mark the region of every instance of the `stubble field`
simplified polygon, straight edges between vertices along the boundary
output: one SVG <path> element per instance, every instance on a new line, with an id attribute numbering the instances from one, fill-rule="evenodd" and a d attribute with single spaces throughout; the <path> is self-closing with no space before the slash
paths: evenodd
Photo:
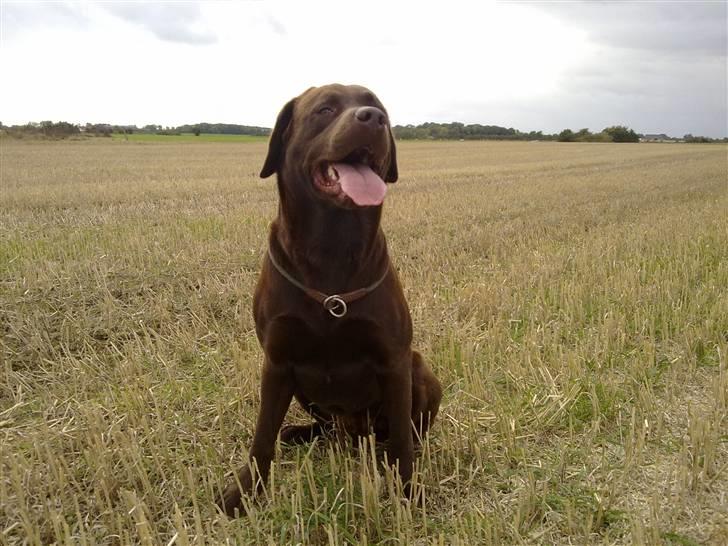
<path id="1" fill-rule="evenodd" d="M 251 317 L 252 293 L 277 201 L 275 182 L 258 180 L 265 143 L 140 143 L 99 141 L 69 143 L 0 142 L 0 544 L 131 544 L 725 544 L 728 539 L 728 169 L 725 145 L 638 145 L 534 143 L 399 143 L 400 177 L 385 201 L 384 228 L 412 310 L 416 345 L 446 388 L 440 415 L 420 455 L 416 479 L 426 492 L 424 509 L 399 500 L 391 473 L 377 464 L 372 450 L 324 440 L 303 448 L 279 447 L 267 493 L 244 519 L 230 520 L 218 514 L 213 503 L 229 472 L 245 459 L 257 409 L 261 356 Z M 293 407 L 286 421 L 306 421 Z"/>

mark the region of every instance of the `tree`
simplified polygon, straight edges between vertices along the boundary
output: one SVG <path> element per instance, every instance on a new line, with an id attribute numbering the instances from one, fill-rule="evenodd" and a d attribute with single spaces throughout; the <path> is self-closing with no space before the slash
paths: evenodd
<path id="1" fill-rule="evenodd" d="M 575 140 L 575 136 L 573 132 L 569 129 L 564 129 L 558 136 L 558 141 L 563 142 L 572 142 Z"/>
<path id="2" fill-rule="evenodd" d="M 199 126 L 195 126 L 193 130 L 193 132 L 195 136 L 199 136 L 200 134 L 200 128 Z"/>
<path id="3" fill-rule="evenodd" d="M 70 135 L 77 134 L 80 132 L 80 128 L 74 124 L 62 121 L 55 123 L 51 121 L 42 121 L 40 124 L 40 129 L 44 136 L 56 138 L 64 138 Z"/>
<path id="4" fill-rule="evenodd" d="M 627 127 L 623 126 L 614 126 L 605 128 L 603 132 L 609 134 L 613 142 L 639 142 L 639 136 L 631 129 Z"/>
<path id="5" fill-rule="evenodd" d="M 599 132 L 601 133 L 596 133 L 591 135 L 589 139 L 590 142 L 612 142 L 612 137 L 608 134 L 604 132 Z"/>
<path id="6" fill-rule="evenodd" d="M 592 135 L 589 130 L 588 128 L 583 128 L 578 131 L 574 136 L 574 140 L 582 142 L 586 142 L 589 141 Z"/>

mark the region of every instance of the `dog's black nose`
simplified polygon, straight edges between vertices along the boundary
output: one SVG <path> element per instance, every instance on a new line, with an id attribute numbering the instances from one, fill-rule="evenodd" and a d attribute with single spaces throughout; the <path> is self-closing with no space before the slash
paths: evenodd
<path id="1" fill-rule="evenodd" d="M 355 116 L 358 121 L 374 128 L 380 127 L 386 125 L 387 121 L 387 117 L 383 111 L 375 107 L 368 106 L 358 108 L 355 112 Z"/>

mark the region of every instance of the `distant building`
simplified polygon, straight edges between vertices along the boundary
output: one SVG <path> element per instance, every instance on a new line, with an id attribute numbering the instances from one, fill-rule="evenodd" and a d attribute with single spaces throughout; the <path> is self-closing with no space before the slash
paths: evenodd
<path id="1" fill-rule="evenodd" d="M 645 134 L 640 136 L 640 142 L 676 142 L 676 139 L 672 138 L 665 134 Z"/>

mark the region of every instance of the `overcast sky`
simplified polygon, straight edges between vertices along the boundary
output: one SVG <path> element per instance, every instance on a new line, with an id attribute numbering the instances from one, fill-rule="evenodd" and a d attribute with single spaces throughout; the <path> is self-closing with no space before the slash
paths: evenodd
<path id="1" fill-rule="evenodd" d="M 272 1 L 156 3 L 108 2 L 0 2 L 0 122 L 14 124 L 41 120 L 175 125 L 205 121 L 271 126 L 282 103 L 311 86 L 332 82 L 359 83 L 370 87 L 385 103 L 394 124 L 459 121 L 556 132 L 564 128 L 600 130 L 609 125 L 625 124 L 642 133 L 696 134 L 718 137 L 728 136 L 727 79 L 727 5 L 725 1 L 557 2 L 360 1 L 356 2 Z"/>

